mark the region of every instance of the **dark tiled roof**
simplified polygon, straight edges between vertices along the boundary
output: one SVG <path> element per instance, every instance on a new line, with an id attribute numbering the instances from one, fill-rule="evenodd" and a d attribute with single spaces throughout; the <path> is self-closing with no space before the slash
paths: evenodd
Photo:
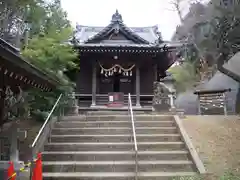
<path id="1" fill-rule="evenodd" d="M 95 43 L 83 44 L 83 43 L 78 45 L 78 47 L 95 47 L 99 48 L 104 47 L 114 47 L 123 48 L 127 47 L 144 48 L 153 48 L 160 49 L 166 47 L 170 48 L 174 48 L 181 47 L 182 45 L 182 43 L 178 42 L 166 42 L 165 44 L 165 42 L 159 45 L 155 44 L 132 44 L 125 42 L 127 43 L 118 43 L 114 42 L 116 43 Z"/>
<path id="2" fill-rule="evenodd" d="M 198 90 L 194 91 L 194 94 L 198 95 L 205 94 L 212 94 L 221 93 L 230 92 L 231 91 L 230 87 L 229 89 L 220 89 L 206 90 Z"/>
<path id="3" fill-rule="evenodd" d="M 59 85 L 59 82 L 53 78 L 49 76 L 46 72 L 44 72 L 38 68 L 29 63 L 22 58 L 20 57 L 19 50 L 0 38 L 0 57 L 4 58 L 7 62 L 8 61 L 19 68 L 39 78 L 44 81 L 48 82 L 49 83 L 53 86 Z"/>
<path id="4" fill-rule="evenodd" d="M 222 72 L 224 73 L 232 78 L 237 81 L 240 82 L 240 52 L 239 52 L 235 54 L 232 58 L 228 60 L 228 62 L 224 64 L 222 68 L 227 72 Z"/>
<path id="5" fill-rule="evenodd" d="M 157 47 L 156 45 L 148 44 L 131 44 L 125 43 L 127 44 L 111 43 L 103 43 L 105 44 L 101 43 L 93 43 L 89 44 L 80 44 L 79 47 L 121 47 L 119 48 L 124 47 L 122 48 L 127 47 L 133 47 L 146 48 Z"/>
<path id="6" fill-rule="evenodd" d="M 109 25 L 105 27 L 93 26 L 89 26 L 77 25 L 73 40 L 75 45 L 79 47 L 98 48 L 102 48 L 106 47 L 113 48 L 115 47 L 120 48 L 125 48 L 129 47 L 138 48 L 156 48 L 160 49 L 165 46 L 169 48 L 173 48 L 174 49 L 182 46 L 185 43 L 179 42 L 163 42 L 161 39 L 161 34 L 158 29 L 157 25 L 153 26 L 143 27 L 128 27 L 123 23 L 122 16 L 116 10 L 116 13 L 112 15 L 112 19 Z M 124 40 L 111 40 L 103 38 L 111 34 L 113 31 L 120 32 L 128 38 Z M 100 44 L 99 42 L 100 39 Z"/>
<path id="7" fill-rule="evenodd" d="M 91 38 L 100 32 L 104 29 L 104 27 L 90 26 L 86 26 L 78 25 L 77 27 L 75 36 L 77 40 L 81 43 L 85 42 L 86 41 L 90 38 Z M 156 33 L 157 26 L 152 26 L 150 27 L 130 27 L 129 29 L 140 37 L 146 41 L 150 43 L 155 43 L 158 38 L 158 37 Z"/>
<path id="8" fill-rule="evenodd" d="M 111 33 L 113 31 L 118 32 L 116 33 L 121 32 L 127 36 L 130 39 L 134 42 L 146 44 L 150 44 L 148 43 L 150 42 L 144 39 L 136 33 L 131 29 L 126 26 L 123 22 L 122 17 L 118 12 L 118 9 L 115 14 L 112 15 L 112 19 L 110 24 L 104 28 L 99 32 L 93 36 L 89 38 L 85 41 L 86 43 L 91 42 L 92 42 L 96 39 L 103 37 L 105 37 Z"/>
<path id="9" fill-rule="evenodd" d="M 157 25 L 153 26 L 145 27 L 128 27 L 123 23 L 122 16 L 116 10 L 116 13 L 112 15 L 112 20 L 109 25 L 105 27 L 93 26 L 87 26 L 77 25 L 76 30 L 75 37 L 80 43 L 88 42 L 92 41 L 92 40 L 105 35 L 111 31 L 111 30 L 116 29 L 116 28 L 125 33 L 139 42 L 144 44 L 155 43 L 159 38 L 159 33 Z"/>
<path id="10" fill-rule="evenodd" d="M 19 54 L 20 50 L 12 45 L 6 41 L 4 39 L 0 38 L 0 45 L 14 53 Z"/>

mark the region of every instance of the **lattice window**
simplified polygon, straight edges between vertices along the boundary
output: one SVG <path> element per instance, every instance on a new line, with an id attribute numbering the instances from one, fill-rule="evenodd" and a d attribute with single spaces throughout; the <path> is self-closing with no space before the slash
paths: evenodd
<path id="1" fill-rule="evenodd" d="M 6 137 L 0 137 L 0 160 L 7 161 L 10 159 L 10 142 L 8 138 Z"/>

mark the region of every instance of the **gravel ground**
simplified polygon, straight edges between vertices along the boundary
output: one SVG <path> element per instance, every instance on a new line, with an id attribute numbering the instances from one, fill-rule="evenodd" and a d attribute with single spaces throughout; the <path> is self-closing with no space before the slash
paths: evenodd
<path id="1" fill-rule="evenodd" d="M 234 174 L 240 175 L 240 117 L 234 116 L 188 116 L 183 120 L 183 124 L 196 149 L 198 152 L 200 157 L 203 162 L 208 173 L 212 174 L 213 177 L 217 176 L 221 176 L 225 172 L 234 172 Z M 214 177 L 210 179 L 215 179 Z"/>

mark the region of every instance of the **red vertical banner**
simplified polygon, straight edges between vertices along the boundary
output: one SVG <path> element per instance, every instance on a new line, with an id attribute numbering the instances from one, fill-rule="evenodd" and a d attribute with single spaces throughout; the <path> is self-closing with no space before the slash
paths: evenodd
<path id="1" fill-rule="evenodd" d="M 8 178 L 8 180 L 15 180 L 16 178 L 16 174 L 14 170 L 14 167 L 13 162 L 9 162 L 10 166 L 9 166 L 7 174 Z"/>
<path id="2" fill-rule="evenodd" d="M 37 159 L 35 163 L 35 168 L 34 166 L 33 171 L 32 180 L 40 180 L 44 179 L 42 177 L 42 162 L 41 153 L 38 153 L 37 155 Z"/>

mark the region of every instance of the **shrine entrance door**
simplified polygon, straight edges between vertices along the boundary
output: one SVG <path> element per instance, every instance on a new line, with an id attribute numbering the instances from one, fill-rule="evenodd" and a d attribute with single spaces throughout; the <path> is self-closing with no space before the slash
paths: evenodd
<path id="1" fill-rule="evenodd" d="M 112 77 L 113 79 L 113 92 L 120 92 L 120 81 L 121 77 L 120 79 L 120 74 L 116 74 Z"/>

